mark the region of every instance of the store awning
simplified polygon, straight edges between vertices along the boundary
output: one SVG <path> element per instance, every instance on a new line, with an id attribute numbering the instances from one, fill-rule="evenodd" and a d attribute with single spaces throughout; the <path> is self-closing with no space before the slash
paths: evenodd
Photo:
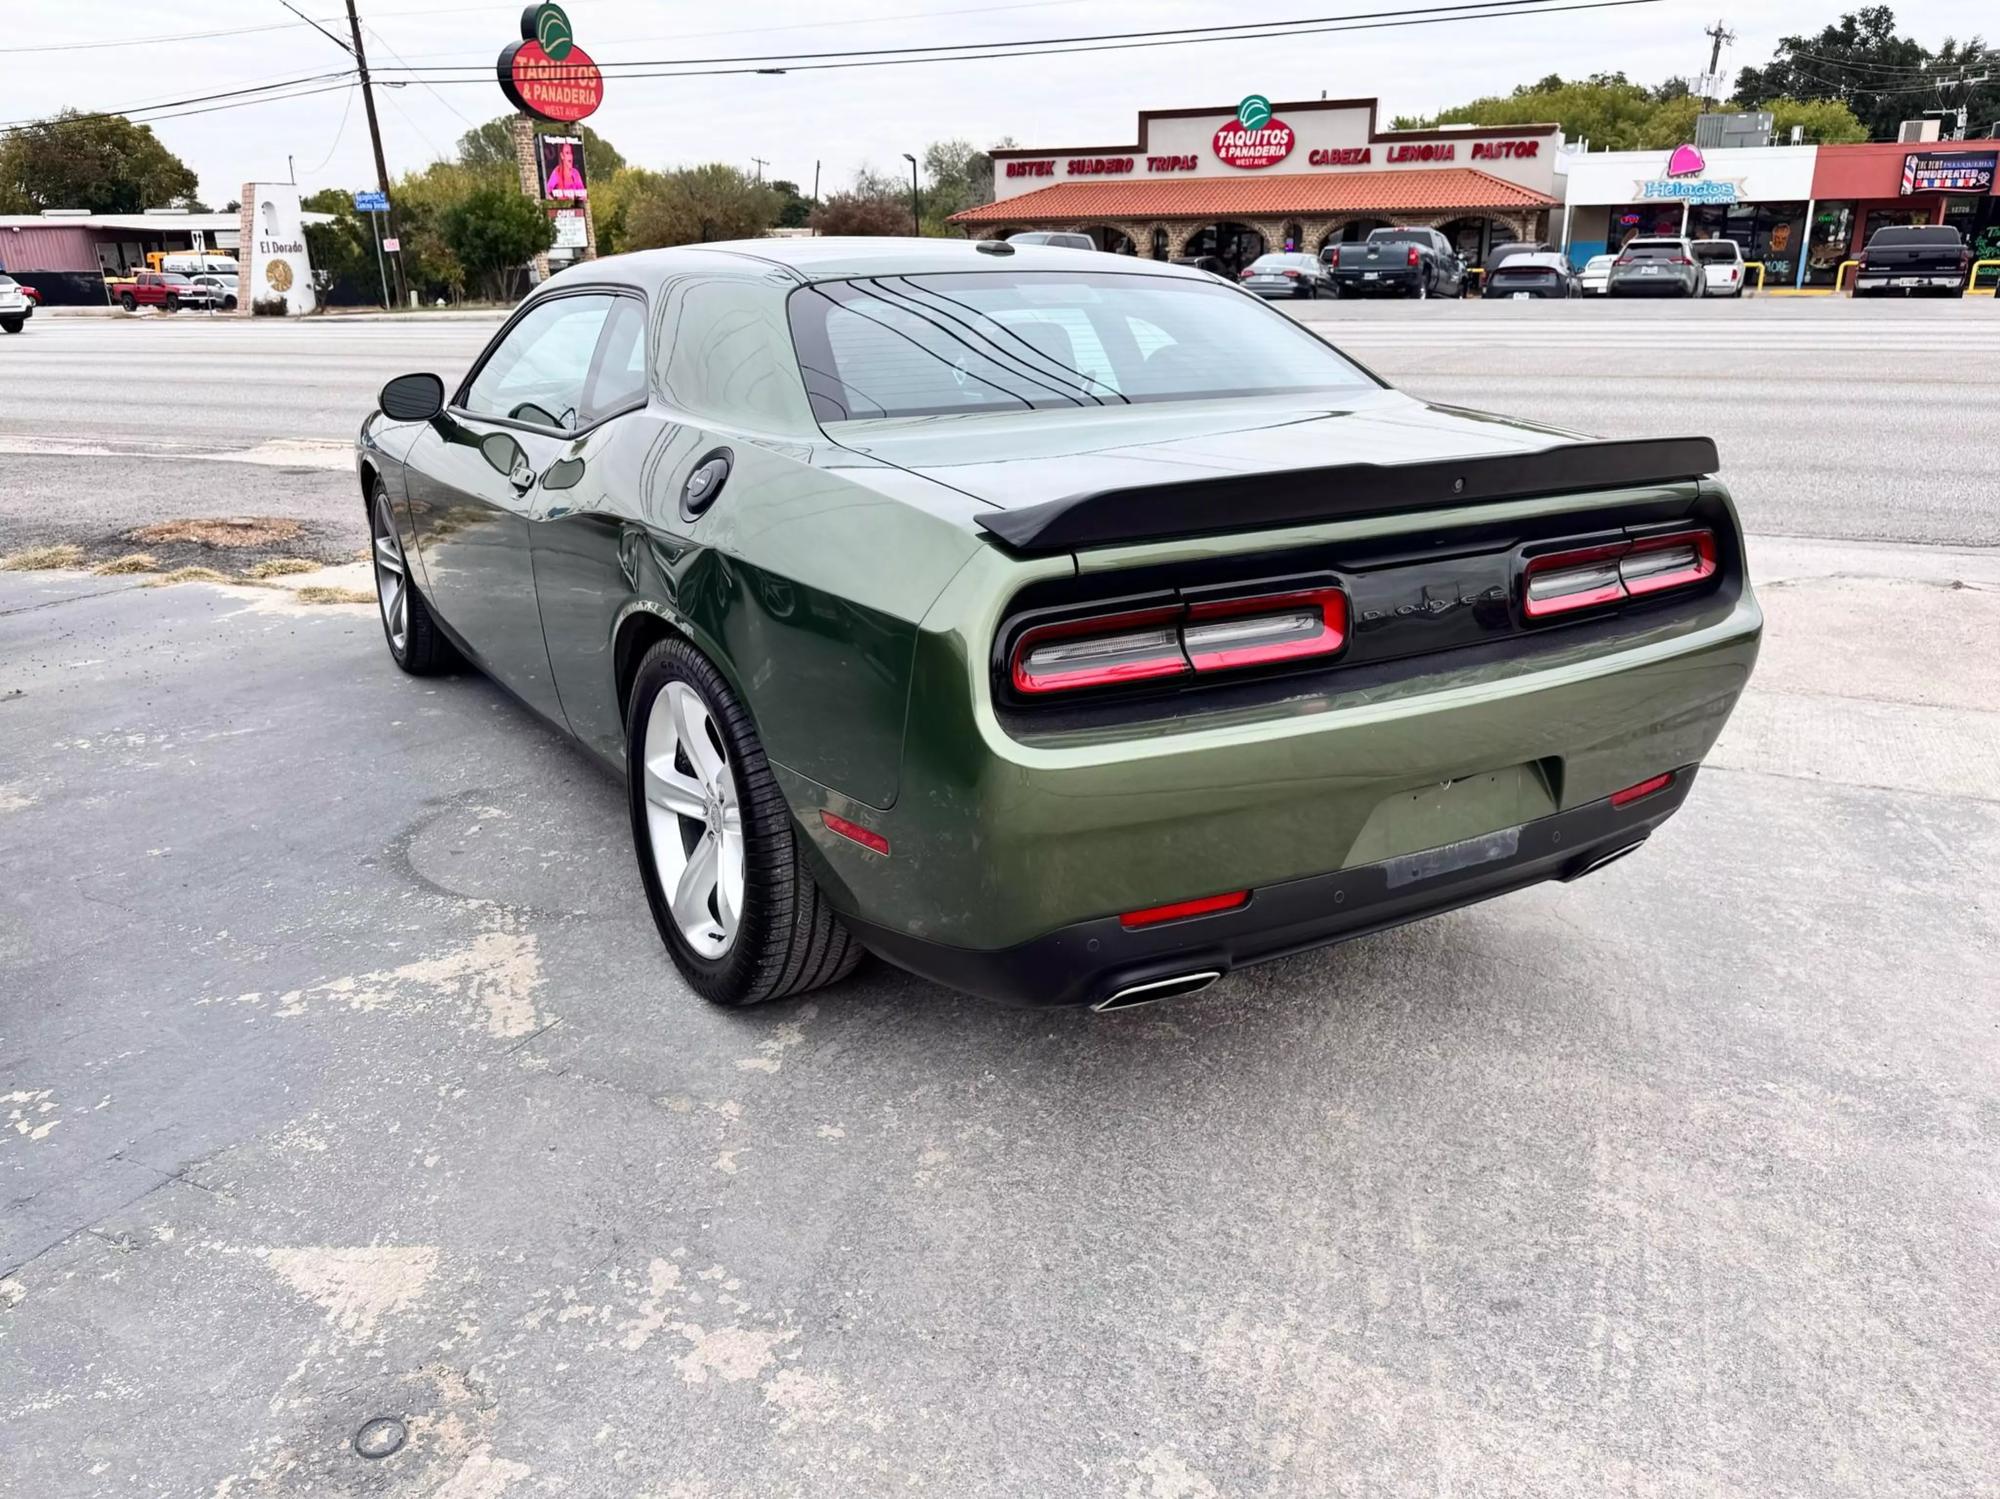
<path id="1" fill-rule="evenodd" d="M 1292 173 L 1228 179 L 1134 180 L 1060 183 L 957 213 L 950 222 L 971 225 L 1056 221 L 1075 222 L 1194 219 L 1211 220 L 1359 213 L 1390 215 L 1556 208 L 1557 200 L 1477 169 L 1455 167 L 1424 170 Z"/>

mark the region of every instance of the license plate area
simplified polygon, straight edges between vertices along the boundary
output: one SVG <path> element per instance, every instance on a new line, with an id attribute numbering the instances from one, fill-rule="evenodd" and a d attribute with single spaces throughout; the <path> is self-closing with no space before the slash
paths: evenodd
<path id="1" fill-rule="evenodd" d="M 1387 887 L 1391 890 L 1444 875 L 1515 857 L 1519 853 L 1520 827 L 1512 827 L 1439 847 L 1393 858 L 1383 862 Z"/>
<path id="2" fill-rule="evenodd" d="M 1450 870 L 1508 855 L 1495 851 L 1510 837 L 1517 843 L 1520 825 L 1557 812 L 1560 760 L 1542 760 L 1443 781 L 1393 794 L 1376 804 L 1344 861 L 1344 867 L 1415 859 L 1406 872 L 1406 879 L 1428 878 Z"/>

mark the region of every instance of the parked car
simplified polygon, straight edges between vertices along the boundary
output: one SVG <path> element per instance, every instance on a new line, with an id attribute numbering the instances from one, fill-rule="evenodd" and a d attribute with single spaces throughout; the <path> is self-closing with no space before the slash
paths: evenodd
<path id="1" fill-rule="evenodd" d="M 1878 295 L 1890 292 L 1940 291 L 1950 296 L 1964 296 L 1973 257 L 1957 228 L 1950 226 L 1890 226 L 1878 230 L 1870 237 L 1858 264 L 1852 294 L 1857 297 Z"/>
<path id="2" fill-rule="evenodd" d="M 1735 297 L 1741 297 L 1745 292 L 1748 280 L 1740 245 L 1732 239 L 1720 238 L 1692 242 L 1691 255 L 1703 273 L 1705 295 Z"/>
<path id="3" fill-rule="evenodd" d="M 1466 265 L 1442 233 L 1430 228 L 1388 227 L 1374 229 L 1362 243 L 1328 245 L 1320 254 L 1335 295 L 1359 295 L 1389 292 L 1421 298 L 1433 296 L 1462 297 L 1465 293 Z"/>
<path id="4" fill-rule="evenodd" d="M 20 283 L 8 275 L 0 272 L 0 297 L 4 297 L 6 292 L 11 289 L 19 294 L 18 299 L 24 310 L 21 315 L 23 321 L 32 317 L 39 303 L 39 293 L 33 288 Z"/>
<path id="5" fill-rule="evenodd" d="M 227 311 L 235 310 L 238 305 L 238 276 L 218 273 L 201 273 L 190 276 L 192 282 L 210 293 L 211 304 Z"/>
<path id="6" fill-rule="evenodd" d="M 1521 299 L 1534 298 L 1553 298 L 1566 299 L 1581 294 L 1577 278 L 1566 257 L 1558 252 L 1537 252 L 1513 256 L 1498 270 L 1488 275 L 1484 296 Z"/>
<path id="7" fill-rule="evenodd" d="M 132 312 L 143 306 L 159 307 L 168 312 L 178 311 L 182 306 L 207 307 L 213 294 L 208 287 L 198 285 L 185 274 L 142 271 L 129 278 L 108 278 L 108 285 L 112 296 L 125 311 Z"/>
<path id="8" fill-rule="evenodd" d="M 1015 245 L 1034 245 L 1083 250 L 1096 250 L 1097 246 L 1087 234 L 1070 232 L 1030 231 L 1010 235 L 1006 242 Z"/>
<path id="9" fill-rule="evenodd" d="M 1321 260 L 1308 253 L 1274 253 L 1262 256 L 1245 268 L 1240 277 L 1241 285 L 1259 296 L 1316 299 L 1322 287 L 1323 271 Z"/>
<path id="10" fill-rule="evenodd" d="M 1708 438 L 1594 442 L 1552 427 L 1430 404 L 1389 388 L 1290 318 L 1190 268 L 940 240 L 783 239 L 654 250 L 579 264 L 531 293 L 464 374 L 400 376 L 361 425 L 356 457 L 388 653 L 406 673 L 444 673 L 468 659 L 624 778 L 638 873 L 663 942 L 689 989 L 724 1006 L 778 999 L 839 979 L 869 949 L 932 980 L 1017 1003 L 1122 1007 L 1194 992 L 1239 966 L 1377 930 L 1548 879 L 1576 879 L 1635 849 L 1680 806 L 1752 670 L 1761 629 L 1737 521 Z"/>
<path id="11" fill-rule="evenodd" d="M 1579 279 L 1582 292 L 1587 295 L 1606 295 L 1608 291 L 1608 278 L 1611 267 L 1617 256 L 1610 254 L 1600 254 L 1589 258 L 1582 269 Z"/>
<path id="12" fill-rule="evenodd" d="M 33 312 L 33 304 L 25 294 L 24 289 L 10 277 L 0 276 L 0 330 L 8 334 L 20 334 Z"/>
<path id="13" fill-rule="evenodd" d="M 1229 280 L 1229 272 L 1225 263 L 1217 257 L 1210 255 L 1179 257 L 1172 260 L 1172 264 L 1201 270 Z"/>
<path id="14" fill-rule="evenodd" d="M 1483 266 L 1483 280 L 1489 282 L 1491 278 L 1508 260 L 1521 255 L 1555 253 L 1559 247 L 1544 241 L 1523 241 L 1519 242 L 1503 242 L 1492 247 L 1485 259 Z"/>
<path id="15" fill-rule="evenodd" d="M 1635 238 L 1626 243 L 1611 267 L 1606 288 L 1611 297 L 1662 295 L 1693 298 L 1705 295 L 1706 278 L 1693 256 L 1691 243 L 1683 238 Z"/>

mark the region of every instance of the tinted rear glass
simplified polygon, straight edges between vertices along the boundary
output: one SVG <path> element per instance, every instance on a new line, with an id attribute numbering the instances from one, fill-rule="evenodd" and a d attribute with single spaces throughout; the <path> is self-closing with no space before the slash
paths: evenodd
<path id="1" fill-rule="evenodd" d="M 1369 378 L 1294 321 L 1215 281 L 1118 273 L 1000 271 L 871 278 L 820 283 L 793 293 L 788 304 L 795 344 L 815 415 L 822 421 L 1107 405 L 1372 387 Z"/>
<path id="2" fill-rule="evenodd" d="M 1630 243 L 1623 252 L 1624 257 L 1634 260 L 1668 261 L 1677 258 L 1685 258 L 1686 250 L 1678 242 L 1643 241 Z"/>
<path id="3" fill-rule="evenodd" d="M 1371 232 L 1367 242 L 1374 243 L 1413 243 L 1430 244 L 1430 237 L 1428 231 L 1416 230 L 1384 230 Z"/>
<path id="4" fill-rule="evenodd" d="M 1694 258 L 1699 261 L 1710 262 L 1732 263 L 1739 257 L 1739 251 L 1734 242 L 1699 242 L 1692 247 Z"/>
<path id="5" fill-rule="evenodd" d="M 1957 247 L 1961 242 L 1959 231 L 1948 226 L 1885 228 L 1871 237 L 1870 244 L 1885 247 L 1910 246 L 1944 246 Z"/>

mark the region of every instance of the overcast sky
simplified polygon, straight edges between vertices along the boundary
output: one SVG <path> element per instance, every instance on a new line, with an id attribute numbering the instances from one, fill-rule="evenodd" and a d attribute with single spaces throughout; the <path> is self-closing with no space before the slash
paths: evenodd
<path id="1" fill-rule="evenodd" d="M 1858 1 L 1664 0 L 1628 8 L 1441 26 L 1056 57 L 712 79 L 611 80 L 593 124 L 635 162 L 657 168 L 719 159 L 811 187 L 817 157 L 826 191 L 847 182 L 860 166 L 904 170 L 901 153 L 953 135 L 984 145 L 1007 135 L 1030 147 L 1129 143 L 1139 109 L 1222 104 L 1256 91 L 1276 99 L 1377 96 L 1388 116 L 1432 109 L 1544 76 L 1621 69 L 1640 82 L 1700 71 L 1708 57 L 1703 29 L 1724 13 L 1737 38 L 1724 54 L 1723 72 L 1766 61 L 1778 35 L 1815 30 Z M 1007 40 L 1399 9 L 1415 0 L 771 0 L 755 5 L 674 5 L 651 0 L 565 0 L 580 45 L 601 61 Z M 67 107 L 110 111 L 338 69 L 346 57 L 273 0 L 181 0 L 169 7 L 75 0 L 40 6 L 33 25 L 4 32 L 5 86 L 0 118 L 10 122 Z M 475 82 L 377 92 L 391 176 L 450 153 L 463 130 L 509 110 L 491 71 L 500 48 L 515 36 L 520 4 L 361 0 L 370 63 L 461 64 L 484 75 Z M 286 180 L 290 156 L 302 189 L 373 185 L 364 114 L 351 88 L 314 96 L 157 122 L 155 132 L 201 175 L 203 197 L 215 205 L 236 197 L 245 180 Z M 1976 0 L 1918 0 L 1895 5 L 1900 29 L 1934 47 L 1947 35 L 1970 36 L 1993 11 Z M 83 49 L 73 44 L 246 26 L 279 27 L 245 35 Z M 299 0 L 302 9 L 344 36 L 346 20 L 325 0 Z"/>

